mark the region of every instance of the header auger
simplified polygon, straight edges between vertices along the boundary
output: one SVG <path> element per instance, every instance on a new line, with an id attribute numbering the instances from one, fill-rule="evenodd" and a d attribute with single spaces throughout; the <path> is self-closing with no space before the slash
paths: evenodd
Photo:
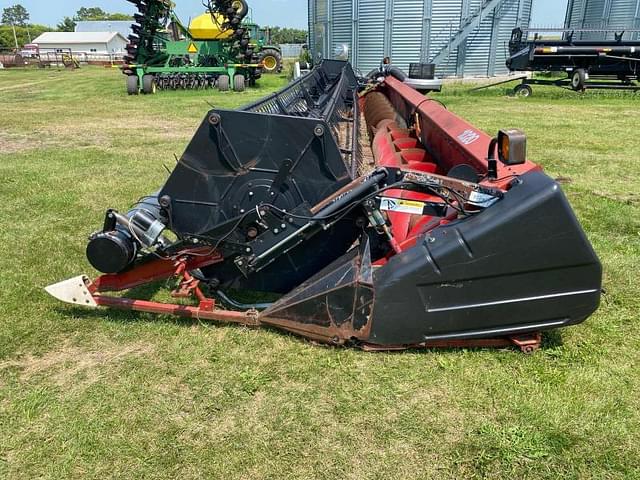
<path id="1" fill-rule="evenodd" d="M 217 87 L 222 91 L 230 90 L 243 91 L 246 85 L 252 85 L 260 78 L 263 68 L 261 61 L 264 48 L 251 40 L 249 26 L 242 24 L 250 9 L 244 0 L 206 0 L 207 13 L 193 20 L 189 27 L 183 25 L 173 11 L 174 3 L 168 0 L 128 0 L 138 8 L 127 48 L 127 55 L 124 59 L 123 71 L 127 76 L 127 90 L 129 94 L 155 93 L 156 89 L 200 89 Z"/>
<path id="2" fill-rule="evenodd" d="M 494 139 L 392 76 L 368 81 L 356 78 L 349 63 L 326 60 L 307 75 L 274 94 L 237 111 L 209 110 L 166 184 L 125 213 L 107 210 L 102 228 L 91 236 L 87 249 L 88 262 L 103 274 L 92 281 L 85 274 L 47 288 L 54 297 L 76 305 L 118 308 L 257 326 L 268 325 L 327 344 L 382 350 L 443 346 L 490 346 L 515 344 L 528 353 L 540 345 L 540 331 L 582 323 L 600 304 L 601 266 L 558 184 L 525 158 L 527 141 L 520 130 L 504 130 Z M 108 295 L 152 282 L 176 278 L 175 296 L 195 299 L 195 303 L 172 304 Z M 243 305 L 232 298 L 232 288 L 280 294 L 272 304 Z"/>

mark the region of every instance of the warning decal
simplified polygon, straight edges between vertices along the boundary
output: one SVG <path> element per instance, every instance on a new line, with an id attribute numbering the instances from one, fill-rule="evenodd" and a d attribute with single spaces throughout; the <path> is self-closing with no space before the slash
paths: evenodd
<path id="1" fill-rule="evenodd" d="M 380 209 L 385 211 L 389 211 L 405 213 L 416 214 L 422 214 L 424 209 L 424 203 L 419 201 L 406 200 L 394 198 L 382 197 Z"/>
<path id="2" fill-rule="evenodd" d="M 191 42 L 188 48 L 188 53 L 193 54 L 197 53 L 198 51 L 198 49 L 195 43 Z"/>

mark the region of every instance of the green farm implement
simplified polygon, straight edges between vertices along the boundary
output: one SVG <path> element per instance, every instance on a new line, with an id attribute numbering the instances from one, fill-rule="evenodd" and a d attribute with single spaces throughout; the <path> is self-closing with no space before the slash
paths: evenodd
<path id="1" fill-rule="evenodd" d="M 188 27 L 182 24 L 174 11 L 174 4 L 169 0 L 128 0 L 138 8 L 127 48 L 127 55 L 124 59 L 123 71 L 127 76 L 127 91 L 130 95 L 155 93 L 159 89 L 198 89 L 217 88 L 221 91 L 243 91 L 247 85 L 254 85 L 265 69 L 270 72 L 281 70 L 281 59 L 279 49 L 269 46 L 260 38 L 252 38 L 252 32 L 262 32 L 256 24 L 243 22 L 250 10 L 245 0 L 206 0 L 207 12 L 193 20 Z"/>

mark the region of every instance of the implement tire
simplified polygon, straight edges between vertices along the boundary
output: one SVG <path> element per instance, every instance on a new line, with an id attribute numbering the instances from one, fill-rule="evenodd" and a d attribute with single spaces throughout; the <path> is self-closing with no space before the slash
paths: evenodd
<path id="1" fill-rule="evenodd" d="M 515 96 L 528 97 L 532 95 L 533 91 L 531 87 L 527 84 L 519 84 L 514 88 L 513 92 Z"/>
<path id="2" fill-rule="evenodd" d="M 139 86 L 138 79 L 137 75 L 128 75 L 127 78 L 126 84 L 127 90 L 128 95 L 138 95 L 139 93 Z"/>
<path id="3" fill-rule="evenodd" d="M 236 15 L 242 18 L 243 18 L 248 14 L 249 10 L 248 4 L 247 4 L 246 0 L 234 0 L 232 3 L 232 7 L 236 11 Z"/>
<path id="4" fill-rule="evenodd" d="M 222 75 L 218 77 L 217 82 L 218 90 L 222 92 L 224 92 L 229 91 L 230 85 L 230 79 L 228 75 Z"/>
<path id="5" fill-rule="evenodd" d="M 259 53 L 259 62 L 263 64 L 263 72 L 268 74 L 275 73 L 280 73 L 283 67 L 281 54 L 278 50 L 271 48 L 266 48 Z"/>
<path id="6" fill-rule="evenodd" d="M 585 69 L 577 69 L 572 72 L 571 77 L 571 86 L 574 91 L 581 91 L 585 90 L 586 74 Z"/>
<path id="7" fill-rule="evenodd" d="M 142 90 L 144 94 L 155 94 L 157 90 L 157 85 L 156 81 L 155 76 L 151 75 L 144 75 L 143 78 L 143 88 Z"/>
<path id="8" fill-rule="evenodd" d="M 234 76 L 234 85 L 233 87 L 235 92 L 243 92 L 245 89 L 245 76 L 241 74 L 238 74 Z"/>

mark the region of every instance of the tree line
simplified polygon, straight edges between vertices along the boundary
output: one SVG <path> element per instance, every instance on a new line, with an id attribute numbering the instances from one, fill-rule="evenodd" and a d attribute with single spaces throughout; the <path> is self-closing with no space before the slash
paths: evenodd
<path id="1" fill-rule="evenodd" d="M 0 27 L 0 49 L 9 49 L 20 48 L 29 43 L 41 34 L 48 31 L 57 31 L 70 32 L 74 31 L 78 21 L 106 20 L 122 20 L 133 21 L 133 17 L 127 14 L 106 12 L 98 7 L 83 7 L 79 9 L 74 17 L 64 17 L 62 21 L 54 28 L 48 26 L 30 23 L 30 15 L 25 7 L 19 4 L 17 4 L 3 9 Z"/>
<path id="2" fill-rule="evenodd" d="M 287 44 L 291 43 L 296 44 L 307 43 L 307 32 L 306 30 L 290 28 L 271 27 L 269 28 L 270 36 L 270 42 L 274 44 Z"/>
<path id="3" fill-rule="evenodd" d="M 98 7 L 81 7 L 73 17 L 64 17 L 54 29 L 48 26 L 30 23 L 30 15 L 24 6 L 17 4 L 3 9 L 0 27 L 0 50 L 12 49 L 16 48 L 16 42 L 19 48 L 29 43 L 38 36 L 46 31 L 57 31 L 70 32 L 74 31 L 78 21 L 120 20 L 133 21 L 133 17 L 128 14 L 107 12 Z M 270 42 L 275 44 L 286 43 L 306 43 L 308 34 L 305 30 L 290 28 L 270 27 Z"/>

